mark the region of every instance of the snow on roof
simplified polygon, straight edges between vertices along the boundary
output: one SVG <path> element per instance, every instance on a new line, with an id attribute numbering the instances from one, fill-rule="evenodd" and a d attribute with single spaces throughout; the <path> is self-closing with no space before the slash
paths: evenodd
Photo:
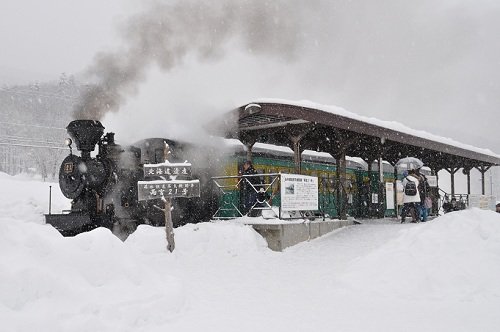
<path id="1" fill-rule="evenodd" d="M 267 152 L 269 151 L 282 153 L 284 155 L 293 155 L 293 150 L 289 147 L 270 144 L 264 143 L 255 143 L 251 151 L 255 153 L 262 152 Z M 320 159 L 327 159 L 334 163 L 335 159 L 331 154 L 325 152 L 320 152 L 309 150 L 304 150 L 301 155 L 305 158 L 310 157 Z M 226 145 L 231 148 L 239 149 L 241 151 L 246 151 L 246 146 L 242 142 L 237 139 L 225 139 Z M 362 158 L 346 156 L 346 160 L 366 166 L 367 164 Z M 385 164 L 389 162 L 384 161 Z"/>
<path id="2" fill-rule="evenodd" d="M 480 148 L 470 145 L 458 142 L 452 139 L 432 134 L 422 130 L 416 130 L 398 122 L 393 121 L 381 120 L 376 118 L 363 116 L 357 114 L 346 110 L 340 107 L 332 105 L 325 105 L 316 103 L 306 100 L 298 101 L 294 101 L 282 99 L 270 98 L 260 98 L 252 101 L 254 103 L 269 103 L 282 104 L 308 108 L 315 109 L 370 124 L 396 131 L 406 133 L 406 134 L 446 144 L 467 150 L 491 156 L 496 158 L 500 158 L 500 155 L 495 153 L 488 149 Z"/>

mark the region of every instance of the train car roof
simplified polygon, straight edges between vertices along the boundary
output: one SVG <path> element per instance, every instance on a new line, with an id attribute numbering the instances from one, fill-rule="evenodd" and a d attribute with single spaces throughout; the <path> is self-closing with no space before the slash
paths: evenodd
<path id="1" fill-rule="evenodd" d="M 280 157 L 293 158 L 294 153 L 292 149 L 288 147 L 273 145 L 274 144 L 257 143 L 252 147 L 252 152 L 256 154 L 260 153 Z M 331 154 L 324 152 L 318 152 L 310 150 L 304 150 L 302 154 L 302 161 L 320 162 L 334 164 L 336 163 L 335 158 L 331 156 Z M 354 157 L 346 156 L 347 166 L 367 170 L 367 163 L 360 158 Z M 247 150 L 246 146 L 237 139 L 226 139 L 225 142 L 228 147 L 234 149 L 235 152 L 246 152 Z"/>

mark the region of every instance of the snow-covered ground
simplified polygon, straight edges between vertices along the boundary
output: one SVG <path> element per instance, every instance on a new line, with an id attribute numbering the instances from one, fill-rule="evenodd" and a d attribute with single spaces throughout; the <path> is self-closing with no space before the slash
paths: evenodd
<path id="1" fill-rule="evenodd" d="M 71 238 L 64 238 L 52 227 L 44 224 L 42 215 L 48 208 L 48 183 L 0 174 L 0 331 L 274 331 L 498 331 L 500 327 L 500 214 L 476 209 L 452 213 L 426 223 L 416 224 L 399 224 L 390 220 L 375 220 L 339 230 L 326 236 L 289 248 L 280 254 L 269 250 L 264 240 L 250 227 L 237 223 L 219 222 L 188 225 L 175 230 L 176 248 L 173 253 L 167 252 L 164 229 L 142 226 L 123 243 L 106 229 L 99 229 Z M 53 183 L 53 212 L 69 207 Z"/>

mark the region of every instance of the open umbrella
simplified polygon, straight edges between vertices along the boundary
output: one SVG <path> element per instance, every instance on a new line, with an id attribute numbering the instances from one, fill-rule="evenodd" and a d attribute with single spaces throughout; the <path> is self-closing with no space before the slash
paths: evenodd
<path id="1" fill-rule="evenodd" d="M 423 162 L 419 159 L 414 157 L 407 157 L 400 159 L 396 164 L 397 167 L 404 168 L 408 170 L 413 169 L 421 168 L 423 166 Z"/>

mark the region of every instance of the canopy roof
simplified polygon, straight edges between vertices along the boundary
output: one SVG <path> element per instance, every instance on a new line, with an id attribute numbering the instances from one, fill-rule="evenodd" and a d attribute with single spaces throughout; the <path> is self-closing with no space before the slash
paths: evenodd
<path id="1" fill-rule="evenodd" d="M 400 159 L 407 156 L 413 156 L 422 160 L 424 164 L 434 169 L 485 167 L 500 165 L 500 156 L 488 150 L 478 148 L 424 132 L 415 130 L 398 123 L 360 116 L 335 106 L 327 106 L 306 102 L 295 102 L 272 99 L 262 99 L 242 106 L 226 114 L 219 123 L 219 132 L 226 137 L 236 138 L 249 145 L 259 142 L 292 147 L 300 142 L 300 150 L 306 149 L 330 153 L 334 156 L 343 153 L 355 157 L 360 157 L 369 162 L 381 157 L 394 165 Z"/>

